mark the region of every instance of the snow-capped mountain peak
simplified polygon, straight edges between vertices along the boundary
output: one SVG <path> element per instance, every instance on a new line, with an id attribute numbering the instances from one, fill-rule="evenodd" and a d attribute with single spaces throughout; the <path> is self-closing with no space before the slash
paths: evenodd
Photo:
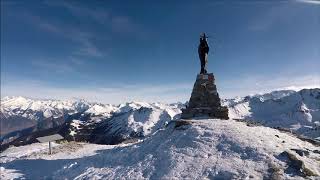
<path id="1" fill-rule="evenodd" d="M 277 91 L 273 91 L 269 93 L 261 94 L 257 94 L 252 96 L 252 97 L 256 97 L 260 99 L 262 100 L 260 101 L 263 101 L 271 99 L 276 100 L 276 99 L 280 99 L 284 97 L 288 96 L 296 92 L 297 91 L 291 90 L 275 90 Z"/>
<path id="2" fill-rule="evenodd" d="M 118 107 L 118 112 L 127 112 L 132 110 L 136 110 L 142 107 L 149 108 L 151 108 L 151 105 L 148 103 L 144 102 L 132 101 L 133 102 L 129 102 L 124 104 L 120 104 Z"/>
<path id="3" fill-rule="evenodd" d="M 115 106 L 110 104 L 103 105 L 105 104 L 94 104 L 94 105 L 90 107 L 90 108 L 85 111 L 85 113 L 91 114 L 104 116 L 109 117 L 111 114 L 112 113 L 118 110 L 119 109 Z"/>
<path id="4" fill-rule="evenodd" d="M 224 103 L 229 105 L 229 117 L 237 119 L 247 119 L 258 122 L 266 126 L 273 127 L 278 127 L 291 129 L 300 134 L 311 137 L 315 138 L 320 136 L 320 131 L 316 127 L 316 122 L 320 120 L 320 91 L 319 87 L 314 89 L 304 89 L 300 91 L 296 92 L 292 91 L 278 91 L 269 93 L 264 95 L 260 95 L 250 96 L 244 98 L 236 101 L 232 99 L 229 103 L 227 99 L 227 101 Z"/>

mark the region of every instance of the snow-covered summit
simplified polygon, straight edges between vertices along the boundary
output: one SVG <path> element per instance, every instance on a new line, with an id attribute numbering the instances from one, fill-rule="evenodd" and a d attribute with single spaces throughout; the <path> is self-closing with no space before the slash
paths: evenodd
<path id="1" fill-rule="evenodd" d="M 39 144 L 10 148 L 1 154 L 1 175 L 3 179 L 10 178 L 42 179 L 46 178 L 61 179 L 305 179 L 318 179 L 320 174 L 319 157 L 320 150 L 317 146 L 275 129 L 261 126 L 247 126 L 246 123 L 229 120 L 208 119 L 204 120 L 174 121 L 165 128 L 144 140 L 131 144 L 122 144 L 113 146 L 77 143 L 69 143 L 56 146 L 53 150 L 54 155 L 47 155 L 47 151 Z M 24 156 L 15 156 L 20 151 L 24 151 Z"/>
<path id="2" fill-rule="evenodd" d="M 118 107 L 118 112 L 128 112 L 132 110 L 136 110 L 142 107 L 149 108 L 151 108 L 151 105 L 149 103 L 136 101 L 131 101 L 133 102 L 123 103 L 125 104 L 120 104 Z"/>
<path id="3" fill-rule="evenodd" d="M 254 97 L 258 98 L 262 101 L 268 100 L 270 99 L 277 100 L 275 99 L 280 99 L 286 96 L 288 96 L 296 92 L 297 91 L 291 90 L 275 90 L 277 91 L 273 91 L 269 93 L 262 94 L 258 94 L 251 96 Z"/>
<path id="4" fill-rule="evenodd" d="M 95 116 L 101 116 L 110 117 L 112 113 L 118 110 L 118 108 L 113 105 L 109 104 L 95 104 L 90 107 L 90 108 L 85 111 L 85 113 L 97 115 Z"/>

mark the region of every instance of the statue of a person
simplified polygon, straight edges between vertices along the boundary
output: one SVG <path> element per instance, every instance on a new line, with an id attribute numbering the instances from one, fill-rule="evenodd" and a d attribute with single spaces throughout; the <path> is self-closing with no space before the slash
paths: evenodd
<path id="1" fill-rule="evenodd" d="M 200 43 L 198 47 L 198 52 L 201 65 L 201 69 L 200 74 L 205 74 L 207 73 L 207 69 L 206 64 L 207 66 L 208 57 L 209 47 L 207 41 L 207 35 L 206 37 L 205 33 L 201 33 L 200 38 Z"/>

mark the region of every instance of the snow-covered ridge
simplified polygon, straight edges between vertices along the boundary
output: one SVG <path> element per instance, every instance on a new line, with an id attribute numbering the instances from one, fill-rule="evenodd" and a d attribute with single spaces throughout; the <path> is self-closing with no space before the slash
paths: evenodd
<path id="1" fill-rule="evenodd" d="M 35 100 L 19 96 L 17 97 L 6 97 L 2 99 L 1 100 L 1 112 L 5 115 L 20 115 L 24 117 L 28 117 L 33 118 L 36 120 L 39 120 L 39 117 L 35 116 L 31 113 L 34 112 L 42 112 L 44 117 L 47 118 L 53 116 L 58 116 L 64 113 L 65 112 L 80 112 L 84 110 L 89 108 L 90 104 L 87 102 L 83 100 L 67 100 L 63 101 L 57 100 Z"/>
<path id="2" fill-rule="evenodd" d="M 288 96 L 294 93 L 296 93 L 296 91 L 292 90 L 277 90 L 268 93 L 262 94 L 258 94 L 250 95 L 243 97 L 236 97 L 227 99 L 223 99 L 223 104 L 229 107 L 242 102 L 247 101 L 250 99 L 256 98 L 263 102 L 263 101 L 270 100 L 275 100 L 280 99 L 284 97 Z"/>
<path id="3" fill-rule="evenodd" d="M 277 91 L 273 91 L 269 93 L 261 94 L 257 94 L 250 97 L 255 97 L 261 99 L 259 100 L 263 101 L 271 99 L 276 100 L 276 99 L 280 99 L 284 97 L 288 96 L 294 93 L 296 93 L 296 91 L 292 90 L 275 90 Z"/>
<path id="4" fill-rule="evenodd" d="M 227 100 L 223 103 L 229 106 L 229 117 L 237 119 L 247 119 L 256 121 L 264 125 L 272 127 L 276 127 L 287 128 L 292 130 L 300 134 L 315 138 L 320 137 L 320 130 L 319 126 L 320 118 L 320 89 L 314 88 L 316 89 L 304 89 L 300 91 L 296 92 L 292 91 L 278 91 L 262 95 L 249 96 L 241 98 Z"/>
<path id="5" fill-rule="evenodd" d="M 1 113 L 7 116 L 14 115 L 20 115 L 26 117 L 34 118 L 34 120 L 42 120 L 26 112 L 41 112 L 44 117 L 47 118 L 56 115 L 60 115 L 64 113 L 75 113 L 79 112 L 84 113 L 96 115 L 106 116 L 110 116 L 111 113 L 122 113 L 127 112 L 131 110 L 136 110 L 142 107 L 150 108 L 163 109 L 167 109 L 172 107 L 179 110 L 178 103 L 171 104 L 157 103 L 135 102 L 135 101 L 118 105 L 107 104 L 95 103 L 90 103 L 84 100 L 36 100 L 19 96 L 17 97 L 5 97 L 1 99 Z M 174 115 L 177 113 L 171 113 Z"/>

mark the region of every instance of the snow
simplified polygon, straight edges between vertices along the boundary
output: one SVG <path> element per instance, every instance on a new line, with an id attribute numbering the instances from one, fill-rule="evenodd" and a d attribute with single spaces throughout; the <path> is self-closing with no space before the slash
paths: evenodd
<path id="1" fill-rule="evenodd" d="M 270 179 L 275 176 L 281 179 L 303 179 L 299 170 L 290 171 L 289 163 L 282 159 L 281 153 L 287 152 L 302 162 L 307 168 L 319 177 L 309 176 L 310 179 L 320 178 L 319 152 L 320 148 L 308 142 L 301 140 L 290 134 L 271 128 L 260 126 L 249 126 L 244 122 L 240 122 L 233 120 L 208 119 L 204 120 L 173 121 L 165 128 L 158 131 L 142 141 L 130 144 L 110 145 L 102 145 L 79 143 L 73 142 L 54 147 L 54 155 L 48 155 L 39 143 L 18 147 L 9 148 L 1 154 L 1 174 L 3 179 L 9 179 L 10 177 L 32 179 L 42 179 L 46 178 L 61 179 L 184 179 L 217 179 L 221 178 L 228 179 Z M 302 156 L 292 149 L 308 150 L 308 154 Z M 20 151 L 26 154 L 12 159 Z"/>
<path id="2" fill-rule="evenodd" d="M 97 132 L 106 135 L 104 139 L 110 139 L 110 137 L 118 137 L 115 143 L 128 138 L 151 135 L 171 121 L 180 118 L 181 109 L 186 105 L 182 103 L 165 104 L 163 103 L 148 103 L 135 101 L 118 105 L 114 105 L 97 103 L 89 103 L 83 100 L 66 100 L 62 101 L 56 100 L 37 100 L 21 97 L 10 97 L 1 99 L 1 117 L 4 117 L 6 125 L 5 133 L 8 133 L 21 130 L 36 125 L 44 120 L 50 120 L 59 122 L 58 124 L 64 123 L 64 121 L 81 120 L 81 122 L 74 122 L 75 128 L 71 128 L 68 133 L 73 136 L 80 136 L 82 132 L 88 134 L 84 127 L 96 128 L 95 124 L 106 124 Z M 230 119 L 241 119 L 254 121 L 269 127 L 279 127 L 289 129 L 296 133 L 312 138 L 320 137 L 320 130 L 319 126 L 320 116 L 320 89 L 306 89 L 297 92 L 293 91 L 277 91 L 265 94 L 243 97 L 239 97 L 232 99 L 223 100 L 223 104 L 228 106 L 229 112 Z M 9 142 L 19 137 L 15 132 L 12 136 L 6 136 L 1 134 L 0 138 L 4 138 L 4 142 Z M 46 123 L 41 130 L 51 128 L 56 123 Z M 80 124 L 83 129 L 79 130 Z M 111 143 L 110 141 L 100 143 Z"/>
<path id="3" fill-rule="evenodd" d="M 71 130 L 69 134 L 70 136 L 74 136 L 78 133 L 76 131 L 72 130 Z"/>
<path id="4" fill-rule="evenodd" d="M 18 172 L 18 171 L 11 169 L 6 169 L 2 167 L 0 167 L 0 179 L 6 180 L 6 179 L 10 180 L 8 179 L 23 179 L 23 174 Z"/>
<path id="5" fill-rule="evenodd" d="M 83 123 L 79 120 L 72 120 L 71 125 L 77 129 L 81 129 L 79 126 Z"/>
<path id="6" fill-rule="evenodd" d="M 70 128 L 70 132 L 69 135 L 74 136 L 76 135 L 78 130 L 82 129 L 83 128 L 79 127 L 85 123 L 79 120 L 72 120 L 70 124 L 72 128 Z"/>
<path id="7" fill-rule="evenodd" d="M 241 98 L 226 100 L 222 103 L 225 105 L 228 105 L 229 113 L 229 117 L 235 119 L 245 119 L 255 121 L 269 127 L 278 127 L 290 129 L 302 135 L 309 136 L 307 137 L 315 138 L 320 136 L 320 128 L 317 129 L 317 122 L 320 118 L 320 89 L 314 88 L 316 89 L 305 89 L 298 92 L 292 91 L 277 91 L 262 95 L 249 96 Z"/>
<path id="8" fill-rule="evenodd" d="M 87 113 L 88 113 L 96 115 L 102 115 L 108 117 L 110 117 L 111 113 L 117 110 L 117 108 L 112 105 L 109 104 L 105 105 L 100 104 L 96 104 L 94 105 L 84 112 Z"/>
<path id="9" fill-rule="evenodd" d="M 48 152 L 48 144 L 47 142 L 45 143 L 35 143 L 31 145 L 24 146 L 18 147 L 10 147 L 9 150 L 5 151 L 1 153 L 1 163 L 6 163 L 6 162 L 14 160 L 23 158 L 28 156 L 33 153 L 45 150 Z M 51 144 L 53 148 L 60 145 L 53 142 Z M 3 158 L 4 157 L 6 158 Z"/>
<path id="10" fill-rule="evenodd" d="M 251 110 L 251 106 L 250 108 L 249 102 L 242 102 L 244 103 L 240 103 L 235 105 L 231 108 L 229 108 L 229 118 L 233 119 L 236 118 L 241 119 L 245 119 L 246 117 L 250 117 L 252 113 Z"/>
<path id="11" fill-rule="evenodd" d="M 54 116 L 62 116 L 65 110 L 69 111 L 76 112 L 89 108 L 88 107 L 89 105 L 90 104 L 82 100 L 73 101 L 71 100 L 62 101 L 54 100 L 35 100 L 18 96 L 20 97 L 8 97 L 1 99 L 1 113 L 5 114 L 7 116 L 14 115 L 21 116 L 32 119 L 37 120 L 37 121 L 42 119 L 42 114 L 44 118 L 48 118 Z"/>
<path id="12" fill-rule="evenodd" d="M 34 124 L 34 126 L 46 119 L 53 117 L 53 118 L 47 120 L 58 121 L 58 124 L 71 121 L 71 126 L 66 134 L 73 136 L 75 140 L 78 136 L 84 137 L 82 134 L 89 136 L 92 131 L 101 124 L 107 124 L 94 133 L 106 135 L 103 139 L 109 140 L 113 137 L 117 136 L 119 139 L 113 138 L 112 142 L 99 142 L 102 143 L 118 143 L 126 139 L 139 136 L 146 136 L 152 134 L 169 122 L 170 120 L 178 118 L 181 112 L 179 103 L 173 104 L 156 103 L 134 102 L 124 103 L 126 104 L 115 105 L 96 103 L 89 103 L 82 100 L 73 101 L 69 100 L 65 101 L 53 100 L 36 100 L 20 97 L 11 97 L 1 101 L 1 114 L 6 118 L 7 132 L 13 131 L 12 132 L 21 130 L 27 128 L 24 124 L 31 120 Z M 13 141 L 20 136 L 18 135 L 13 137 L 9 135 L 10 136 L 4 136 L 4 143 Z M 47 129 L 53 127 L 55 123 L 44 123 L 48 126 L 40 126 L 44 129 L 38 129 L 41 130 Z M 8 129 L 13 126 L 17 128 L 14 129 Z M 22 107 L 26 108 L 24 110 L 20 109 Z"/>
<path id="13" fill-rule="evenodd" d="M 129 111 L 138 109 L 142 107 L 150 108 L 152 106 L 148 103 L 144 102 L 140 102 L 136 101 L 137 102 L 131 102 L 123 104 L 120 104 L 117 111 L 116 112 L 120 113 L 120 112 L 124 113 L 125 112 L 129 112 Z"/>
<path id="14" fill-rule="evenodd" d="M 273 91 L 269 93 L 261 94 L 254 95 L 253 97 L 256 97 L 262 100 L 263 101 L 271 99 L 276 100 L 276 99 L 280 99 L 284 97 L 288 96 L 296 92 L 297 91 L 291 90 L 280 90 L 276 91 Z"/>
<path id="15" fill-rule="evenodd" d="M 47 118 L 52 117 L 53 113 L 48 109 L 46 109 L 43 114 L 45 118 Z"/>
<path id="16" fill-rule="evenodd" d="M 158 130 L 164 127 L 167 123 L 173 119 L 167 112 L 166 109 L 170 107 L 163 105 L 162 107 L 156 106 L 152 104 L 142 104 L 144 105 L 132 103 L 130 105 L 126 105 L 121 107 L 121 108 L 125 107 L 120 112 L 116 112 L 112 117 L 106 120 L 102 123 L 99 128 L 99 132 L 103 131 L 105 137 L 102 143 L 112 144 L 115 143 L 119 143 L 119 141 L 123 141 L 123 139 L 138 138 L 151 135 Z M 176 116 L 172 112 L 172 115 L 172 116 Z"/>

